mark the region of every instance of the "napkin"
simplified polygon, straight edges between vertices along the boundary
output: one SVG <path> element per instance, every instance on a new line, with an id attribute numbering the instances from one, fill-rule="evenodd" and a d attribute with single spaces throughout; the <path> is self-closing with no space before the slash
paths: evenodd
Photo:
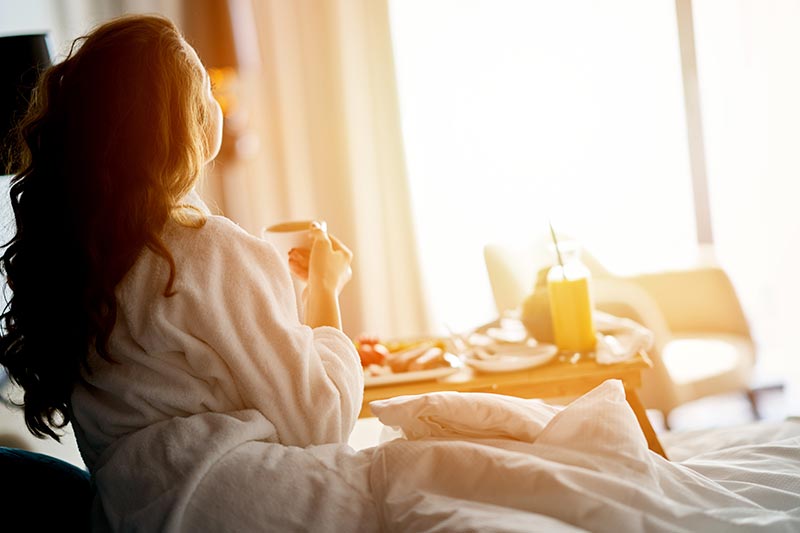
<path id="1" fill-rule="evenodd" d="M 632 320 L 594 310 L 594 322 L 597 333 L 596 360 L 599 364 L 613 364 L 625 361 L 635 356 L 638 352 L 652 348 L 653 342 L 653 336 L 652 332 Z"/>

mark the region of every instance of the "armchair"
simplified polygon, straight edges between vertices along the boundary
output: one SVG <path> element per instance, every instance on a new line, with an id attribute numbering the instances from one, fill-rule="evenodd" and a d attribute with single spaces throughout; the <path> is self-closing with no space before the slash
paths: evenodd
<path id="1" fill-rule="evenodd" d="M 589 254 L 583 253 L 581 258 L 593 273 L 593 296 L 596 309 L 615 315 L 632 319 L 651 330 L 654 335 L 654 348 L 650 353 L 654 366 L 642 376 L 641 398 L 646 407 L 661 411 L 666 422 L 670 412 L 681 404 L 707 396 L 738 391 L 746 393 L 754 413 L 758 417 L 756 399 L 749 385 L 755 361 L 756 351 L 747 321 L 733 286 L 725 272 L 717 266 L 711 266 L 630 276 L 618 276 L 611 273 Z M 538 271 L 551 263 L 545 243 L 535 246 L 517 248 L 496 244 L 485 245 L 484 257 L 497 309 L 501 315 L 518 309 L 535 284 Z"/>

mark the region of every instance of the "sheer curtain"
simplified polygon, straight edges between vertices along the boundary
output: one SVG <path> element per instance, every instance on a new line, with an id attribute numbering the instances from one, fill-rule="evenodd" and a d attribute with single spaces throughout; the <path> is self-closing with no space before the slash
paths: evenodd
<path id="1" fill-rule="evenodd" d="M 800 220 L 797 207 L 800 196 L 800 102 L 800 2 L 793 0 L 743 0 L 735 2 L 720 0 L 694 0 L 694 10 L 699 74 L 705 130 L 712 217 L 717 252 L 736 285 L 748 313 L 761 353 L 770 368 L 783 373 L 792 371 L 795 379 L 800 379 L 800 362 L 795 335 L 800 297 Z"/>
<path id="2" fill-rule="evenodd" d="M 352 335 L 367 331 L 386 337 L 420 334 L 429 330 L 426 306 L 421 293 L 416 243 L 411 217 L 399 121 L 393 58 L 386 2 L 372 0 L 286 1 L 247 1 L 252 18 L 239 23 L 254 23 L 260 54 L 260 67 L 257 72 L 243 72 L 243 96 L 249 109 L 247 130 L 259 140 L 257 148 L 249 150 L 244 159 L 248 171 L 225 177 L 224 161 L 221 165 L 222 185 L 207 195 L 226 214 L 255 234 L 262 226 L 288 219 L 325 218 L 330 229 L 354 250 L 354 277 L 341 299 L 345 330 Z M 242 2 L 230 2 L 241 9 Z"/>

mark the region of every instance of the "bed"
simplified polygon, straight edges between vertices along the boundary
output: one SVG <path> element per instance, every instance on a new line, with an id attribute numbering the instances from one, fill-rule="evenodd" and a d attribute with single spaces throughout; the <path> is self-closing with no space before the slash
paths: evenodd
<path id="1" fill-rule="evenodd" d="M 800 531 L 800 419 L 711 430 L 663 434 L 663 442 L 673 461 L 667 461 L 648 450 L 619 384 L 611 380 L 561 410 L 534 401 L 503 398 L 504 406 L 489 396 L 469 398 L 448 394 L 401 398 L 378 403 L 374 410 L 387 425 L 402 428 L 405 436 L 387 427 L 380 432 L 382 442 L 373 454 L 370 479 L 385 530 L 394 531 Z"/>
<path id="2" fill-rule="evenodd" d="M 172 442 L 173 428 L 160 435 L 158 427 L 140 431 L 115 452 L 126 459 L 101 465 L 96 480 L 114 530 L 153 531 L 381 531 L 393 532 L 494 531 L 644 531 L 800 531 L 800 424 L 791 419 L 781 424 L 670 436 L 664 439 L 676 460 L 669 461 L 649 450 L 620 382 L 611 379 L 565 407 L 495 394 L 441 392 L 372 402 L 372 410 L 387 429 L 377 445 L 356 450 L 342 443 L 299 448 L 261 441 L 255 432 L 246 444 L 241 444 L 241 431 L 253 431 L 252 413 L 240 412 L 231 418 L 217 413 L 176 423 L 195 426 L 178 442 Z M 117 481 L 102 491 L 105 475 Z M 233 448 L 225 444 L 226 435 L 236 436 Z"/>
<path id="3" fill-rule="evenodd" d="M 169 501 L 169 512 L 136 508 L 135 486 L 123 490 L 131 516 L 139 516 L 139 530 L 219 531 L 223 530 L 348 531 L 800 531 L 800 419 L 660 435 L 672 461 L 667 461 L 648 449 L 619 382 L 609 381 L 562 409 L 541 402 L 488 394 L 437 393 L 397 398 L 374 403 L 376 418 L 359 420 L 348 445 L 325 445 L 303 450 L 261 443 L 262 464 L 242 470 L 235 452 L 205 469 L 190 501 Z M 140 463 L 137 469 L 142 477 L 151 478 L 155 475 Z M 117 529 L 126 529 L 132 522 L 111 521 Z"/>

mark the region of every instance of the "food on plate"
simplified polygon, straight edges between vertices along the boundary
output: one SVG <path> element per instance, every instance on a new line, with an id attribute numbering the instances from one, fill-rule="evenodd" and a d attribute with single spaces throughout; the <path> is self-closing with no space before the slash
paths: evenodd
<path id="1" fill-rule="evenodd" d="M 379 342 L 378 337 L 362 335 L 356 339 L 356 347 L 360 357 L 362 367 L 368 367 L 371 365 L 383 365 L 389 353 L 388 348 Z"/>
<path id="2" fill-rule="evenodd" d="M 411 362 L 408 366 L 408 371 L 413 371 L 426 370 L 439 367 L 446 364 L 444 357 L 445 352 L 437 347 L 432 347 L 425 351 L 422 355 Z"/>
<path id="3" fill-rule="evenodd" d="M 405 339 L 388 341 L 388 340 L 382 342 L 392 353 L 397 352 L 420 345 L 423 343 L 428 343 L 432 346 L 438 347 L 444 351 L 448 351 L 448 347 L 444 339 L 436 338 L 431 338 L 429 339 Z"/>
<path id="4" fill-rule="evenodd" d="M 413 361 L 422 356 L 430 349 L 434 347 L 431 342 L 425 342 L 397 352 L 390 353 L 387 357 L 387 363 L 394 372 L 403 372 L 409 370 L 409 367 Z"/>
<path id="5" fill-rule="evenodd" d="M 438 339 L 420 340 L 408 340 L 389 342 L 380 340 L 374 336 L 362 335 L 357 338 L 355 342 L 365 374 L 369 376 L 380 376 L 388 374 L 407 372 L 413 372 L 451 366 L 448 356 L 455 357 L 447 352 L 445 341 Z"/>

